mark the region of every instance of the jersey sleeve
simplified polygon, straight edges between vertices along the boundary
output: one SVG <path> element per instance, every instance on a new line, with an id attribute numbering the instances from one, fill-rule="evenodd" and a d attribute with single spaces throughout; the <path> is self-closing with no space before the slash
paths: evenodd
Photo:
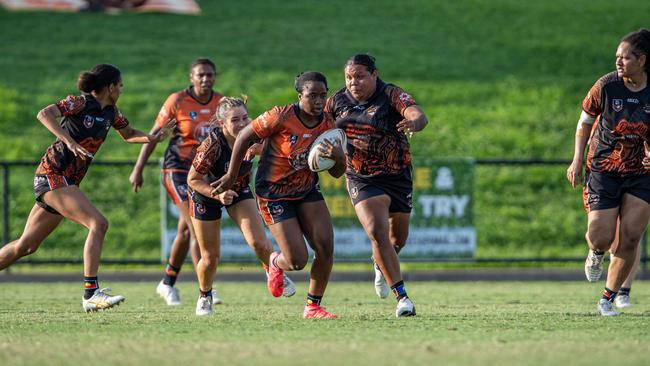
<path id="1" fill-rule="evenodd" d="M 123 115 L 120 110 L 116 107 L 115 108 L 115 117 L 112 126 L 117 130 L 127 127 L 129 124 L 129 122 L 127 118 L 123 116 Z"/>
<path id="2" fill-rule="evenodd" d="M 281 112 L 279 107 L 275 107 L 270 110 L 265 112 L 257 118 L 251 123 L 252 128 L 255 133 L 260 139 L 264 139 L 272 135 L 279 129 L 281 120 L 280 116 Z"/>
<path id="3" fill-rule="evenodd" d="M 171 94 L 167 99 L 161 108 L 156 118 L 155 123 L 156 127 L 162 128 L 165 124 L 168 121 L 176 116 L 177 104 L 178 97 L 177 94 Z"/>
<path id="4" fill-rule="evenodd" d="M 69 95 L 64 99 L 56 103 L 57 108 L 58 108 L 62 116 L 67 116 L 74 115 L 78 113 L 84 109 L 86 102 L 85 96 L 79 96 Z"/>
<path id="5" fill-rule="evenodd" d="M 192 165 L 197 172 L 201 174 L 206 175 L 217 160 L 221 154 L 221 147 L 217 138 L 211 133 L 198 147 L 192 163 Z"/>
<path id="6" fill-rule="evenodd" d="M 591 88 L 586 96 L 583 101 L 582 105 L 582 109 L 588 114 L 593 117 L 597 117 L 598 115 L 602 114 L 603 110 L 602 101 L 602 88 L 603 84 L 602 80 L 598 80 Z"/>
<path id="7" fill-rule="evenodd" d="M 405 109 L 409 107 L 417 104 L 411 95 L 410 95 L 402 89 L 396 86 L 391 85 L 387 87 L 388 89 L 389 97 L 391 105 L 402 115 Z"/>

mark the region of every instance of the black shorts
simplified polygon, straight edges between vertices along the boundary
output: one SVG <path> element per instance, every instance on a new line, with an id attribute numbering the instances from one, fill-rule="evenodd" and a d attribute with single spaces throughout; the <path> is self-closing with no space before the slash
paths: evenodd
<path id="1" fill-rule="evenodd" d="M 46 193 L 55 189 L 75 185 L 77 184 L 70 178 L 65 176 L 55 175 L 36 174 L 33 182 L 36 204 L 51 213 L 59 215 L 61 214 L 50 206 L 45 203 L 42 199 L 42 196 Z"/>
<path id="2" fill-rule="evenodd" d="M 254 198 L 249 186 L 247 186 L 236 192 L 238 196 L 234 198 L 232 203 L 229 205 L 223 205 L 219 200 L 207 197 L 197 192 L 190 190 L 189 199 L 189 204 L 190 216 L 201 221 L 212 221 L 222 219 L 222 208 L 224 207 L 228 208 L 244 200 Z"/>
<path id="3" fill-rule="evenodd" d="M 162 171 L 162 175 L 161 177 L 162 183 L 166 190 L 169 196 L 175 205 L 188 200 L 188 192 L 189 188 L 187 182 L 188 172 L 182 171 Z"/>
<path id="4" fill-rule="evenodd" d="M 273 200 L 269 200 L 259 196 L 257 198 L 258 207 L 261 215 L 265 223 L 269 226 L 282 221 L 296 217 L 297 217 L 297 206 L 303 203 L 320 201 L 324 200 L 323 196 L 318 185 L 308 192 L 305 196 L 299 199 Z"/>
<path id="5" fill-rule="evenodd" d="M 650 204 L 650 174 L 638 175 L 622 177 L 605 173 L 594 172 L 590 172 L 587 179 L 587 204 L 589 211 L 594 210 L 601 210 L 613 208 L 620 206 L 623 195 L 627 193 L 639 198 Z"/>
<path id="6" fill-rule="evenodd" d="M 371 197 L 387 194 L 391 200 L 389 208 L 390 213 L 397 212 L 410 213 L 412 209 L 412 197 L 413 187 L 411 169 L 405 169 L 402 173 L 394 175 L 384 175 L 376 177 L 362 177 L 346 174 L 347 189 L 353 204 L 354 205 Z"/>

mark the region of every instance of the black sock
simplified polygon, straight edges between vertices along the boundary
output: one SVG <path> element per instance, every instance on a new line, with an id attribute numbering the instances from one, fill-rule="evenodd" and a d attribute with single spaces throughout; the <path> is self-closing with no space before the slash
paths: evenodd
<path id="1" fill-rule="evenodd" d="M 598 255 L 601 256 L 599 255 L 603 255 L 606 253 L 603 251 L 593 250 L 594 254 Z"/>
<path id="2" fill-rule="evenodd" d="M 180 271 L 180 267 L 175 267 L 168 263 L 165 270 L 165 275 L 163 279 L 163 283 L 166 285 L 170 286 L 174 286 L 177 279 L 177 277 Z"/>
<path id="3" fill-rule="evenodd" d="M 395 297 L 398 301 L 404 298 L 408 297 L 405 287 L 404 281 L 403 280 L 398 282 L 391 286 L 391 288 Z"/>
<path id="4" fill-rule="evenodd" d="M 204 291 L 200 289 L 199 288 L 200 292 L 200 297 L 212 297 L 212 288 L 206 291 Z"/>
<path id="5" fill-rule="evenodd" d="M 631 287 L 629 288 L 620 288 L 618 295 L 624 295 L 628 296 L 630 295 Z"/>
<path id="6" fill-rule="evenodd" d="M 603 293 L 602 299 L 605 299 L 610 302 L 613 302 L 616 297 L 618 293 L 611 290 L 606 287 Z"/>
<path id="7" fill-rule="evenodd" d="M 306 304 L 309 305 L 315 305 L 320 306 L 321 301 L 323 296 L 318 296 L 308 293 L 307 298 Z"/>
<path id="8" fill-rule="evenodd" d="M 98 276 L 90 277 L 85 276 L 84 279 L 84 299 L 87 300 L 91 298 L 98 289 Z"/>

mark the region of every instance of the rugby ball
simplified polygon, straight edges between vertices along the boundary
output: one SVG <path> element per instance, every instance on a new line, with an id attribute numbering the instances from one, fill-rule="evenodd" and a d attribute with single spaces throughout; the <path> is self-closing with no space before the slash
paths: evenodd
<path id="1" fill-rule="evenodd" d="M 335 165 L 335 161 L 329 158 L 321 157 L 319 147 L 325 143 L 325 141 L 329 141 L 334 145 L 338 144 L 345 148 L 346 141 L 347 141 L 345 133 L 342 129 L 334 128 L 324 132 L 317 137 L 312 144 L 308 156 L 308 165 L 310 170 L 317 172 L 330 169 Z"/>

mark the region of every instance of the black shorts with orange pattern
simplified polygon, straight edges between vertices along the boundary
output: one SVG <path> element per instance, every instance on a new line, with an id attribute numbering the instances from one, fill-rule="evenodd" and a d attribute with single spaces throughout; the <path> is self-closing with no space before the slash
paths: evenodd
<path id="1" fill-rule="evenodd" d="M 222 217 L 222 208 L 229 208 L 244 200 L 254 198 L 249 186 L 247 186 L 236 192 L 238 196 L 234 198 L 232 203 L 229 205 L 225 205 L 219 201 L 219 200 L 207 197 L 195 191 L 190 190 L 189 199 L 189 212 L 191 217 L 201 221 L 209 221 L 220 220 Z"/>
<path id="2" fill-rule="evenodd" d="M 601 172 L 589 172 L 588 178 L 586 184 L 587 197 L 586 198 L 586 205 L 589 211 L 596 210 L 601 210 L 619 207 L 621 203 L 624 194 L 629 194 L 641 199 L 650 204 L 650 174 L 624 176 L 624 177 Z"/>
<path id="3" fill-rule="evenodd" d="M 262 217 L 267 226 L 270 226 L 279 222 L 287 220 L 292 218 L 297 217 L 297 207 L 303 203 L 320 201 L 324 200 L 323 196 L 318 185 L 318 184 L 303 197 L 299 199 L 269 200 L 259 196 L 257 196 L 257 201 L 259 210 Z"/>
<path id="4" fill-rule="evenodd" d="M 412 181 L 412 176 L 410 168 L 402 170 L 399 174 L 386 174 L 378 176 L 368 177 L 362 177 L 355 175 L 350 175 L 346 174 L 346 180 L 348 192 L 352 201 L 353 205 L 375 196 L 384 195 L 388 195 L 390 199 L 389 213 L 395 213 L 399 212 L 406 213 L 410 213 L 412 209 L 413 186 Z"/>
<path id="5" fill-rule="evenodd" d="M 56 175 L 36 174 L 33 182 L 36 204 L 52 214 L 61 215 L 58 211 L 45 203 L 42 198 L 43 195 L 48 192 L 60 188 L 75 185 L 77 185 L 73 179 L 65 176 Z"/>

